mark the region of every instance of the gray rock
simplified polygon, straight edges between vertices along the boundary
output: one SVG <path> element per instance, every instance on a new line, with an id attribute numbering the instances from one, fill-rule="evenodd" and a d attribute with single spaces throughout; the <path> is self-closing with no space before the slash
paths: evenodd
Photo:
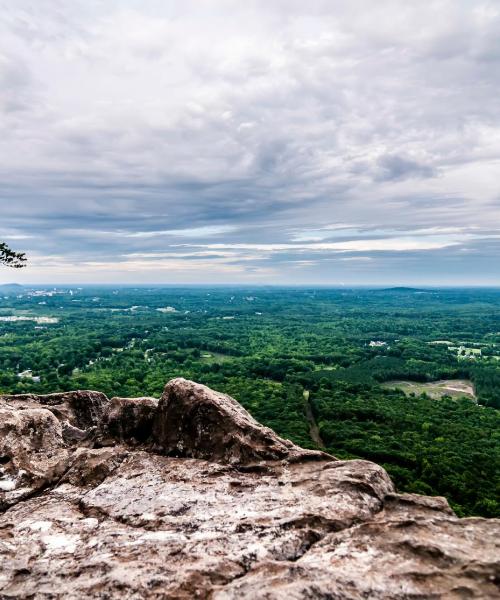
<path id="1" fill-rule="evenodd" d="M 100 392 L 90 391 L 86 390 L 84 391 L 76 391 L 57 393 L 45 395 L 22 394 L 20 395 L 6 395 L 0 396 L 0 401 L 12 407 L 21 410 L 28 408 L 37 408 L 42 407 L 52 412 L 61 421 L 67 420 L 69 424 L 80 429 L 84 430 L 97 425 L 101 422 L 104 410 L 109 402 L 108 398 Z"/>
<path id="2" fill-rule="evenodd" d="M 81 442 L 87 438 L 90 432 L 94 428 L 90 428 L 87 430 L 83 430 L 73 426 L 67 421 L 62 421 L 62 436 L 65 442 L 72 443 L 77 443 Z"/>
<path id="3" fill-rule="evenodd" d="M 258 423 L 232 399 L 180 378 L 168 384 L 158 407 L 153 399 L 114 399 L 103 408 L 96 434 L 79 441 L 77 434 L 66 441 L 60 421 L 34 397 L 29 407 L 14 398 L 0 404 L 0 446 L 8 459 L 0 463 L 1 472 L 24 466 L 39 483 L 36 493 L 21 495 L 0 505 L 0 598 L 67 599 L 192 599 L 353 599 L 499 598 L 500 562 L 500 520 L 457 519 L 444 499 L 396 493 L 387 473 L 376 464 L 361 460 L 341 461 L 320 452 L 304 451 Z M 0 491 L 0 496 L 16 493 L 15 489 Z M 100 447 L 104 435 L 109 445 Z"/>
<path id="4" fill-rule="evenodd" d="M 100 434 L 104 440 L 115 440 L 141 443 L 146 441 L 151 438 L 153 421 L 157 411 L 158 403 L 157 399 L 147 397 L 137 398 L 123 398 L 115 397 L 111 399 L 104 412 L 100 426 Z"/>
<path id="5" fill-rule="evenodd" d="M 234 399 L 197 383 L 180 378 L 175 378 L 168 383 L 160 400 L 154 421 L 153 434 L 156 449 L 172 456 L 193 457 L 241 465 L 263 461 L 283 460 L 333 460 L 333 457 L 321 452 L 302 449 L 292 443 L 277 436 L 274 431 L 261 425 Z"/>
<path id="6" fill-rule="evenodd" d="M 0 511 L 25 498 L 54 481 L 61 476 L 67 466 L 68 452 L 62 437 L 62 425 L 51 411 L 40 408 L 18 410 L 0 403 Z"/>

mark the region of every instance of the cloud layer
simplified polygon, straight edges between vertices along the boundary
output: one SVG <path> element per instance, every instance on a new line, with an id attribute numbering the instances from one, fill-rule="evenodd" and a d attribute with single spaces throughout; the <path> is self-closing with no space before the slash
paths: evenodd
<path id="1" fill-rule="evenodd" d="M 30 254 L 31 268 L 15 276 L 26 281 L 106 282 L 390 283 L 499 284 L 497 261 L 500 256 L 500 7 L 497 2 L 456 0 L 429 2 L 296 0 L 186 0 L 182 2 L 120 0 L 64 2 L 60 0 L 0 2 L 0 238 Z M 4 281 L 13 275 L 3 270 L 0 276 Z"/>

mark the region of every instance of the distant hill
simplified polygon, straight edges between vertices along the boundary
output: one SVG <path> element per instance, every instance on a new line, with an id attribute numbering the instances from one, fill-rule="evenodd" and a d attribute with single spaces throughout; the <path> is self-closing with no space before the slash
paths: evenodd
<path id="1" fill-rule="evenodd" d="M 427 290 L 418 288 L 406 287 L 401 286 L 399 287 L 394 287 L 386 288 L 378 290 L 374 290 L 374 291 L 381 292 L 385 292 L 406 293 L 417 293 L 415 292 L 422 293 L 428 292 L 431 290 Z"/>
<path id="2" fill-rule="evenodd" d="M 6 284 L 0 284 L 0 292 L 4 293 L 7 292 L 17 292 L 21 291 L 24 287 L 23 285 L 15 283 L 10 283 Z"/>

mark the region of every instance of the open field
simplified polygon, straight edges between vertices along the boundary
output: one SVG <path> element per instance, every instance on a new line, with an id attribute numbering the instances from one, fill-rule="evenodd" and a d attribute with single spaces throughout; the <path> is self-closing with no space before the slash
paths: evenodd
<path id="1" fill-rule="evenodd" d="M 201 360 L 206 363 L 219 363 L 228 361 L 232 359 L 233 357 L 229 355 L 216 352 L 202 351 L 201 356 Z"/>
<path id="2" fill-rule="evenodd" d="M 382 387 L 393 389 L 399 389 L 407 395 L 412 394 L 418 395 L 425 393 L 432 398 L 438 399 L 445 395 L 456 397 L 464 396 L 475 399 L 476 398 L 473 386 L 471 381 L 467 380 L 455 379 L 457 380 L 442 380 L 434 382 L 425 383 L 408 381 L 390 381 L 382 384 Z"/>

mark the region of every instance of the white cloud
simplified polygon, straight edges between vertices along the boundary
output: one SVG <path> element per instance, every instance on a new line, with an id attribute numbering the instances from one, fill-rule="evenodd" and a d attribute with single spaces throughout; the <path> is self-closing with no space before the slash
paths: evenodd
<path id="1" fill-rule="evenodd" d="M 226 244 L 222 243 L 206 244 L 202 247 L 217 250 L 233 249 L 238 250 L 248 250 L 277 252 L 282 251 L 317 251 L 326 252 L 330 251 L 337 252 L 370 252 L 391 251 L 396 252 L 409 251 L 432 250 L 444 248 L 460 244 L 460 239 L 449 237 L 445 237 L 432 239 L 412 238 L 393 238 L 354 240 L 340 242 L 313 242 L 301 244 L 297 243 L 289 244 Z"/>
<path id="2" fill-rule="evenodd" d="M 390 0 L 376 2 L 315 0 L 306 3 L 295 0 L 189 0 L 173 3 L 151 0 L 90 1 L 22 0 L 4 5 L 0 14 L 0 219 L 7 241 L 25 240 L 28 253 L 47 257 L 63 250 L 74 264 L 105 256 L 111 277 L 122 277 L 115 263 L 123 254 L 174 252 L 178 238 L 200 245 L 223 241 L 243 270 L 251 260 L 268 261 L 263 270 L 279 260 L 279 276 L 287 280 L 286 254 L 291 266 L 296 253 L 313 252 L 317 256 L 309 265 L 311 276 L 321 280 L 321 267 L 330 252 L 396 253 L 385 265 L 395 279 L 408 273 L 400 261 L 403 253 L 415 252 L 429 273 L 447 273 L 450 254 L 475 247 L 473 272 L 491 277 L 492 235 L 500 218 L 500 78 L 500 10 L 493 1 L 442 0 L 430 3 Z M 181 261 L 190 271 L 197 262 L 186 253 Z M 207 266 L 198 264 L 200 277 Z"/>

